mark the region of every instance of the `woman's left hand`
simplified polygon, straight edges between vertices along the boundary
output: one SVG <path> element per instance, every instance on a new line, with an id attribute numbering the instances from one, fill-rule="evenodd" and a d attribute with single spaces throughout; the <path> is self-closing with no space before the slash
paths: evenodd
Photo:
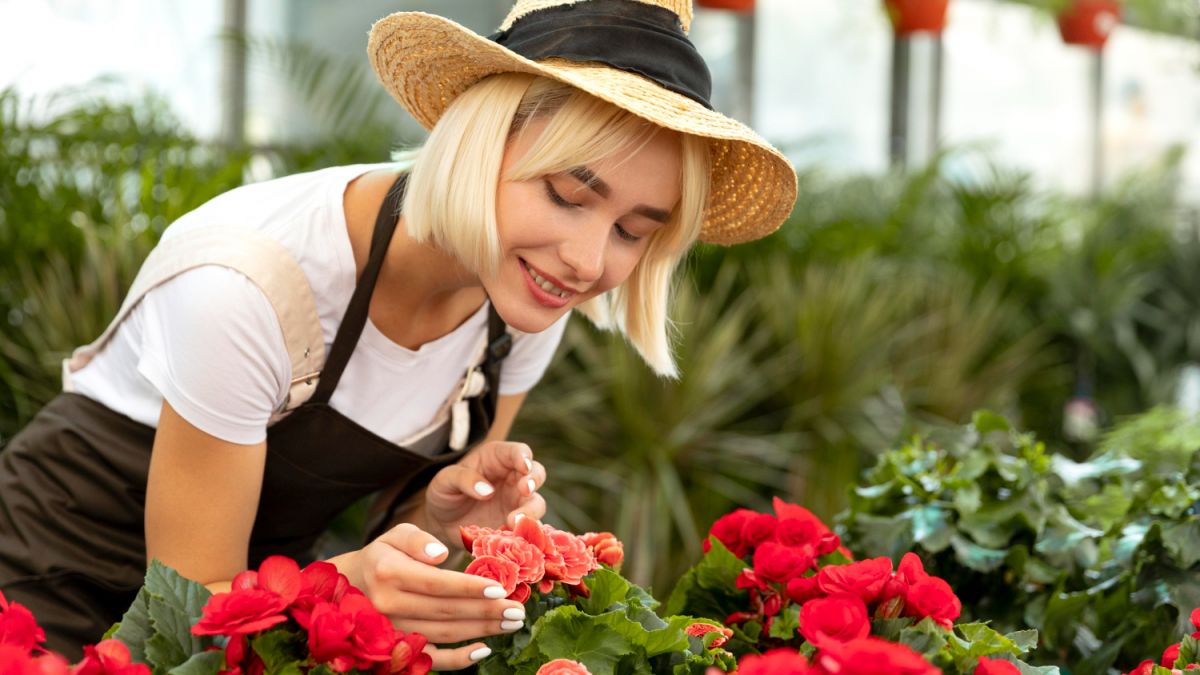
<path id="1" fill-rule="evenodd" d="M 546 511 L 545 500 L 536 492 L 546 479 L 545 467 L 534 460 L 532 450 L 526 444 L 502 441 L 488 441 L 479 445 L 458 462 L 439 471 L 427 487 L 422 507 L 426 528 L 450 546 L 462 546 L 458 528 L 464 525 L 477 525 L 496 528 L 513 525 L 523 516 L 540 520 Z"/>

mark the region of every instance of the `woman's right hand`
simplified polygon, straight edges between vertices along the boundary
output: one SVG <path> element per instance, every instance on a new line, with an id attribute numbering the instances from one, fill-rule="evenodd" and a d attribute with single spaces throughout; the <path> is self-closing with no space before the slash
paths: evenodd
<path id="1" fill-rule="evenodd" d="M 517 630 L 523 626 L 525 612 L 521 603 L 505 599 L 504 589 L 494 581 L 436 567 L 448 556 L 448 548 L 434 537 L 411 524 L 403 523 L 392 528 L 357 552 L 359 579 L 351 578 L 401 631 L 422 633 L 433 644 L 454 643 Z M 426 648 L 433 659 L 433 670 L 454 670 L 466 667 L 486 657 L 491 652 L 481 641 L 452 649 Z"/>

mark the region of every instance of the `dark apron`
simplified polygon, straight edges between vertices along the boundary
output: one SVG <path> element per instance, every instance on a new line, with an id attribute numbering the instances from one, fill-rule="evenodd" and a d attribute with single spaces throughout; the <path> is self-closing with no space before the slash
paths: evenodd
<path id="1" fill-rule="evenodd" d="M 47 646 L 77 660 L 83 645 L 95 643 L 129 606 L 142 582 L 146 564 L 144 533 L 145 486 L 155 431 L 82 395 L 64 392 L 49 403 L 0 453 L 0 588 L 9 600 L 29 606 L 47 633 Z M 406 447 L 392 444 L 333 409 L 328 403 L 367 322 L 370 299 L 395 227 L 405 183 L 403 175 L 391 189 L 377 217 L 369 256 L 332 345 L 314 395 L 267 431 L 267 455 L 262 490 L 249 548 L 249 567 L 255 567 L 269 554 L 284 554 L 304 562 L 312 559 L 313 545 L 335 515 L 369 494 L 386 490 L 386 499 L 369 532 L 374 537 L 440 468 L 461 458 L 468 450 L 450 451 L 448 423 Z M 487 385 L 483 394 L 468 400 L 470 419 L 467 449 L 485 437 L 494 419 L 501 363 L 511 348 L 511 339 L 494 308 L 489 308 L 488 345 L 481 368 Z"/>

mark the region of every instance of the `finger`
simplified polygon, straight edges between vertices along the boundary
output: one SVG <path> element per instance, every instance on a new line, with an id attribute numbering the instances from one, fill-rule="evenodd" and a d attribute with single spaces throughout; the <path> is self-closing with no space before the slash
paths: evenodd
<path id="1" fill-rule="evenodd" d="M 535 493 L 524 501 L 515 509 L 508 514 L 506 521 L 510 527 L 516 527 L 517 521 L 522 518 L 529 517 L 540 521 L 545 515 L 547 508 L 544 498 L 539 494 Z"/>
<path id="2" fill-rule="evenodd" d="M 395 549 L 395 553 L 381 557 L 375 575 L 390 587 L 429 596 L 495 599 L 505 598 L 507 594 L 502 587 L 494 581 L 477 576 L 441 569 L 423 561 L 440 559 L 442 555 L 432 558 L 428 557 L 430 543 L 441 543 L 412 524 L 404 523 L 392 528 L 379 537 L 379 541 Z"/>
<path id="3" fill-rule="evenodd" d="M 428 621 L 406 619 L 401 622 L 403 630 L 410 632 L 418 632 L 437 644 L 452 643 L 479 639 L 495 635 L 514 632 L 524 625 L 522 621 L 501 622 L 488 620 Z"/>
<path id="4" fill-rule="evenodd" d="M 441 469 L 430 484 L 430 488 L 438 497 L 467 497 L 471 499 L 483 501 L 489 500 L 494 495 L 496 490 L 492 482 L 487 480 L 483 474 L 470 467 L 458 463 Z"/>
<path id="5" fill-rule="evenodd" d="M 438 648 L 428 644 L 424 651 L 432 657 L 432 668 L 436 671 L 447 671 L 465 668 L 485 658 L 491 654 L 491 649 L 481 642 L 477 642 L 469 645 L 451 649 Z"/>
<path id="6" fill-rule="evenodd" d="M 449 552 L 447 547 L 434 536 L 409 523 L 402 523 L 392 528 L 378 538 L 415 560 L 433 564 L 439 564 L 445 560 Z"/>
<path id="7" fill-rule="evenodd" d="M 494 441 L 487 444 L 480 456 L 480 469 L 488 475 L 511 473 L 523 476 L 529 474 L 533 468 L 533 452 L 527 444 L 514 442 L 500 441 Z"/>
<path id="8" fill-rule="evenodd" d="M 543 485 L 547 478 L 547 473 L 543 464 L 536 462 L 532 462 L 532 468 L 529 475 L 529 480 L 533 481 L 532 486 L 529 492 L 531 494 Z"/>
<path id="9" fill-rule="evenodd" d="M 465 621 L 520 622 L 525 619 L 525 610 L 522 604 L 512 600 L 498 600 L 451 598 L 423 595 L 401 590 L 394 591 L 385 601 L 392 608 L 396 608 L 394 612 L 388 613 L 393 619 L 406 625 L 412 621 Z"/>

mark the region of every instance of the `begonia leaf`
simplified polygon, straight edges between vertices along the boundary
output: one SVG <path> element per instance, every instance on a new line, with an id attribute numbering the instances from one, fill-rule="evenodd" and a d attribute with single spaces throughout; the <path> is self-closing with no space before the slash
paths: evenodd
<path id="1" fill-rule="evenodd" d="M 113 627 L 105 634 L 105 638 L 113 638 L 119 640 L 129 648 L 132 662 L 148 664 L 145 654 L 145 643 L 153 633 L 153 627 L 150 622 L 149 613 L 149 601 L 150 595 L 143 586 L 138 592 L 132 604 L 122 617 L 121 621 Z"/>
<path id="2" fill-rule="evenodd" d="M 926 617 L 917 624 L 903 629 L 900 633 L 898 642 L 905 645 L 929 658 L 940 652 L 947 644 L 947 631 L 935 623 L 932 619 Z"/>
<path id="3" fill-rule="evenodd" d="M 305 637 L 296 632 L 280 629 L 274 629 L 263 634 L 253 640 L 252 645 L 253 650 L 263 661 L 267 675 L 283 675 L 288 665 L 304 660 L 307 650 Z"/>
<path id="4" fill-rule="evenodd" d="M 217 675 L 224 664 L 224 653 L 220 651 L 206 651 L 193 654 L 184 662 L 168 671 L 169 675 Z"/>
<path id="5" fill-rule="evenodd" d="M 797 637 L 799 625 L 799 618 L 800 606 L 797 604 L 790 604 L 782 610 L 779 614 L 775 616 L 768 631 L 769 637 L 784 640 L 792 640 Z"/>
<path id="6" fill-rule="evenodd" d="M 1174 558 L 1177 565 L 1183 569 L 1188 569 L 1200 561 L 1200 518 L 1193 517 L 1183 521 L 1164 526 L 1163 531 L 1163 542 L 1167 549 Z"/>
<path id="7" fill-rule="evenodd" d="M 530 644 L 519 656 L 513 665 L 567 658 L 583 663 L 591 672 L 614 672 L 617 664 L 625 654 L 639 653 L 644 657 L 647 631 L 617 611 L 597 616 L 586 615 L 577 608 L 567 605 L 549 612 L 533 626 Z M 681 634 L 682 649 L 686 649 L 686 641 Z"/>
<path id="8" fill-rule="evenodd" d="M 145 653 L 147 660 L 156 671 L 167 671 L 183 663 L 193 654 L 201 651 L 211 643 L 211 639 L 191 634 L 191 627 L 201 618 L 203 606 L 211 594 L 203 585 L 185 578 L 172 569 L 153 560 L 146 574 L 145 588 L 149 595 L 148 612 L 154 632 L 146 641 Z"/>
<path id="9" fill-rule="evenodd" d="M 1200 664 L 1200 640 L 1189 635 L 1181 641 L 1180 653 L 1174 667 L 1181 669 L 1189 665 L 1196 664 Z"/>
<path id="10" fill-rule="evenodd" d="M 618 574 L 606 569 L 599 569 L 586 579 L 590 595 L 575 602 L 585 613 L 595 615 L 603 613 L 619 604 L 623 607 L 630 583 Z"/>

